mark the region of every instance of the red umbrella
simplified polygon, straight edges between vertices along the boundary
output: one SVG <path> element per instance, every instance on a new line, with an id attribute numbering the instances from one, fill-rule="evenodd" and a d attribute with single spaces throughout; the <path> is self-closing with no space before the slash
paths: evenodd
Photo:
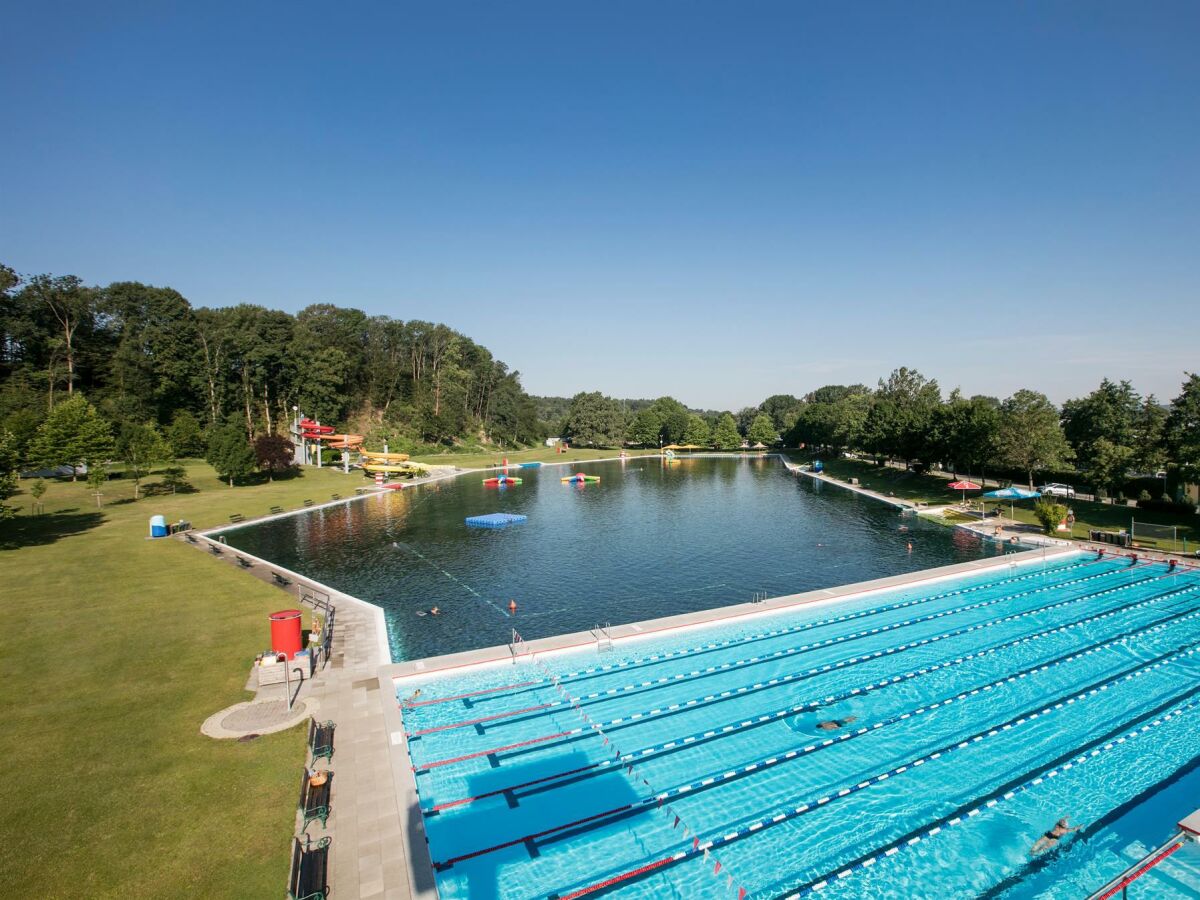
<path id="1" fill-rule="evenodd" d="M 947 488 L 954 490 L 959 490 L 963 492 L 963 501 L 965 504 L 965 492 L 969 490 L 980 490 L 981 486 L 970 481 L 961 480 L 949 483 Z"/>

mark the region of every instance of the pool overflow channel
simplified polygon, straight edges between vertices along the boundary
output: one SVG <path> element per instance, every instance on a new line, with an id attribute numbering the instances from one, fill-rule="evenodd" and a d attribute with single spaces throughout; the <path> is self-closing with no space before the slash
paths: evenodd
<path id="1" fill-rule="evenodd" d="M 512 658 L 527 654 L 541 674 L 538 678 L 404 703 L 407 735 L 415 761 L 423 738 L 472 726 L 477 732 L 539 717 L 557 709 L 571 709 L 580 719 L 579 726 L 447 758 L 413 762 L 416 775 L 537 745 L 547 746 L 588 737 L 599 738 L 612 756 L 483 792 L 422 805 L 426 818 L 494 796 L 553 789 L 553 784 L 621 769 L 645 795 L 585 817 L 435 860 L 436 871 L 507 848 L 616 818 L 663 808 L 692 845 L 572 890 L 549 895 L 565 899 L 605 891 L 699 856 L 709 859 L 716 850 L 996 736 L 1048 716 L 1199 653 L 1200 644 L 1182 644 L 1061 695 L 885 771 L 703 840 L 670 802 L 752 775 L 1042 673 L 1200 616 L 1200 609 L 1175 609 L 1174 599 L 1190 599 L 1200 588 L 1200 581 L 1189 581 L 1086 616 L 831 694 L 623 752 L 615 747 L 615 733 L 625 726 L 769 689 L 1067 606 L 1151 585 L 1181 574 L 1138 563 L 1088 572 L 1105 559 L 1087 559 L 1044 572 L 1016 572 L 1004 578 L 808 622 L 563 673 L 553 672 L 513 631 Z M 973 688 L 951 694 L 843 733 L 663 789 L 654 789 L 636 766 L 650 758 L 739 733 L 1072 630 L 1122 614 L 1159 605 L 1167 614 Z M 587 712 L 590 705 L 675 683 L 730 672 L 1051 591 L 1081 587 L 1083 592 L 1039 606 L 769 679 L 597 721 Z M 656 665 L 994 588 L 1046 577 L 1060 580 L 956 607 L 776 651 L 585 693 L 573 694 L 569 686 L 609 674 Z M 1194 708 L 1196 687 L 1052 762 L 1052 768 L 1007 785 L 960 814 L 942 819 L 803 885 L 791 896 L 802 896 L 935 834 L 1147 731 Z M 471 705 L 500 701 L 552 685 L 558 696 L 554 699 L 466 719 L 415 727 L 423 712 L 457 701 Z M 1124 583 L 1094 591 L 1091 582 L 1126 574 Z M 595 629 L 593 638 L 612 642 L 606 629 Z M 724 878 L 744 896 L 726 868 Z"/>

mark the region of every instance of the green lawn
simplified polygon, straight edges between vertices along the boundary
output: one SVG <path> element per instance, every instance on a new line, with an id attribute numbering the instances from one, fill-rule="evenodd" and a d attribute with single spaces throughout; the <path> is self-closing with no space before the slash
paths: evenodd
<path id="1" fill-rule="evenodd" d="M 464 468 L 479 468 L 501 464 L 506 457 L 511 464 L 536 461 L 565 463 L 617 457 L 621 451 L 617 449 L 580 449 L 572 448 L 563 453 L 557 453 L 555 448 L 542 446 L 526 450 L 485 453 L 441 454 L 412 457 L 414 461 L 434 465 L 452 465 Z M 658 449 L 648 450 L 625 450 L 628 455 L 649 455 L 658 453 Z"/>
<path id="2" fill-rule="evenodd" d="M 243 689 L 252 657 L 269 643 L 266 613 L 293 604 L 286 594 L 174 539 L 147 540 L 149 515 L 160 514 L 202 527 L 227 522 L 229 514 L 262 515 L 273 505 L 296 507 L 306 498 L 322 501 L 335 491 L 348 496 L 361 477 L 311 469 L 293 480 L 229 489 L 202 463 L 188 465 L 195 493 L 148 497 L 134 504 L 129 481 L 110 481 L 100 510 L 83 483 L 51 482 L 42 517 L 20 516 L 0 526 L 0 564 L 12 634 L 0 656 L 7 770 L 6 808 L 0 833 L 6 893 L 13 896 L 228 897 L 283 896 L 299 768 L 305 760 L 302 728 L 243 743 L 214 741 L 199 734 L 199 726 L 210 713 L 250 697 Z"/>
<path id="3" fill-rule="evenodd" d="M 919 475 L 893 467 L 879 467 L 869 462 L 858 460 L 835 459 L 824 462 L 825 473 L 845 482 L 852 477 L 858 478 L 862 487 L 910 501 L 923 501 L 934 505 L 959 502 L 963 494 L 946 488 L 949 479 L 939 475 Z M 1129 528 L 1133 517 L 1139 522 L 1178 526 L 1180 542 L 1186 539 L 1188 551 L 1200 549 L 1200 518 L 1195 514 L 1176 514 L 1150 511 L 1111 504 L 1102 504 L 1079 500 L 1059 500 L 1072 508 L 1077 518 L 1071 537 L 1086 540 L 1091 529 L 1111 531 Z M 1016 520 L 1025 524 L 1038 525 L 1033 513 L 1033 500 L 1014 504 L 1013 510 Z M 1144 546 L 1167 550 L 1171 548 L 1168 543 L 1157 544 L 1152 541 L 1139 541 Z M 967 492 L 968 499 L 979 498 L 980 492 Z M 1008 517 L 1010 506 L 1006 502 L 1003 513 Z"/>

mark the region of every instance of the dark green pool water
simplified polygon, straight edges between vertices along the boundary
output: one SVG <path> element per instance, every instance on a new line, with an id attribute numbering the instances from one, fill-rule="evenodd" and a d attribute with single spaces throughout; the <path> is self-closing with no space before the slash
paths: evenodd
<path id="1" fill-rule="evenodd" d="M 667 468 L 658 459 L 578 465 L 579 470 L 602 476 L 600 484 L 566 485 L 559 479 L 576 468 L 513 469 L 524 484 L 502 489 L 483 486 L 481 473 L 225 532 L 229 544 L 383 607 L 394 660 L 403 660 L 507 643 L 514 627 L 527 639 L 721 606 L 752 599 L 757 591 L 773 597 L 978 558 L 997 551 L 965 531 L 928 524 L 879 502 L 787 472 L 776 458 L 697 458 Z M 520 513 L 529 521 L 498 530 L 467 528 L 464 517 L 493 512 Z M 436 604 L 443 612 L 437 617 L 416 615 Z M 511 599 L 519 605 L 515 617 L 506 612 Z"/>

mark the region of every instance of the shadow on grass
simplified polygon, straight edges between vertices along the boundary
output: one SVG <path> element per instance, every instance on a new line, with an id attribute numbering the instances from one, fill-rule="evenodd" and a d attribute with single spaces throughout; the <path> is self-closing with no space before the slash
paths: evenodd
<path id="1" fill-rule="evenodd" d="M 0 551 L 18 549 L 22 547 L 51 544 L 61 539 L 86 532 L 101 524 L 105 517 L 99 510 L 83 512 L 76 508 L 63 510 L 52 514 L 36 516 L 19 516 L 9 520 L 0 531 Z"/>

